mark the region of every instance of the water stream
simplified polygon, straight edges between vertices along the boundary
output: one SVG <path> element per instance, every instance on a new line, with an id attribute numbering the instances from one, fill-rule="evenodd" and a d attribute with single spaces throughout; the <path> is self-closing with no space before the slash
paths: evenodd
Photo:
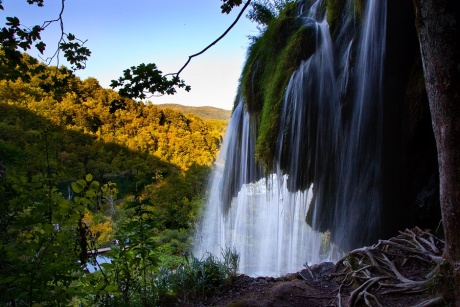
<path id="1" fill-rule="evenodd" d="M 216 165 L 210 182 L 209 197 L 203 219 L 197 231 L 194 253 L 199 258 L 208 253 L 219 256 L 226 247 L 235 248 L 240 255 L 240 272 L 252 276 L 277 276 L 301 270 L 305 263 L 312 264 L 327 260 L 337 260 L 340 254 L 329 243 L 330 236 L 343 247 L 350 247 L 359 242 L 372 240 L 379 227 L 378 220 L 381 197 L 380 182 L 382 76 L 385 41 L 386 0 L 370 0 L 365 11 L 360 37 L 349 34 L 353 27 L 352 19 L 346 20 L 334 44 L 325 17 L 318 8 L 322 1 L 317 1 L 301 17 L 307 26 L 316 28 L 316 52 L 299 66 L 291 77 L 283 102 L 277 148 L 276 172 L 261 180 L 261 169 L 254 157 L 256 132 L 242 98 L 229 123 L 218 163 Z M 345 7 L 349 14 L 353 14 L 353 1 L 349 0 Z M 305 220 L 308 212 L 312 227 L 308 226 Z M 228 194 L 227 190 L 238 192 Z"/>

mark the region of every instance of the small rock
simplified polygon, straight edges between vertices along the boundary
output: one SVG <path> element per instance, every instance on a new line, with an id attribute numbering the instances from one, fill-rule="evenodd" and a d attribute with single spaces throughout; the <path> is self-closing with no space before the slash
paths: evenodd
<path id="1" fill-rule="evenodd" d="M 315 264 L 311 266 L 305 265 L 307 267 L 298 273 L 304 280 L 313 280 L 334 266 L 334 262 L 324 262 L 319 264 Z"/>

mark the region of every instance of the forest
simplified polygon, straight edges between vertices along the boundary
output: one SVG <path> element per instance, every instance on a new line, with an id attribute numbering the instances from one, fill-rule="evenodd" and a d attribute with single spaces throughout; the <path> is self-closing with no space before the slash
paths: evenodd
<path id="1" fill-rule="evenodd" d="M 203 200 L 209 172 L 218 152 L 228 120 L 220 119 L 202 119 L 197 116 L 121 97 L 115 91 L 102 88 L 94 77 L 81 81 L 69 68 L 47 66 L 24 53 L 23 63 L 29 66 L 30 73 L 14 80 L 0 80 L 0 226 L 1 239 L 0 244 L 0 305 L 31 305 L 103 304 L 123 303 L 147 305 L 177 294 L 171 287 L 160 292 L 160 270 L 171 278 L 168 268 L 187 270 L 183 265 L 188 261 L 198 267 L 204 263 L 187 257 L 190 247 L 192 230 L 197 220 Z M 98 264 L 92 251 L 104 247 L 112 247 L 111 263 Z M 97 268 L 95 273 L 87 274 L 88 262 Z M 220 265 L 212 259 L 202 260 L 220 269 Z M 211 114 L 219 114 L 214 110 L 206 110 Z"/>
<path id="2" fill-rule="evenodd" d="M 254 0 L 251 20 L 260 24 L 262 34 L 253 39 L 243 71 L 235 111 L 243 105 L 251 117 L 243 116 L 255 133 L 248 133 L 251 145 L 255 145 L 255 173 L 235 181 L 238 186 L 259 179 L 274 171 L 290 176 L 287 188 L 294 192 L 314 185 L 312 206 L 306 220 L 316 231 L 331 230 L 331 239 L 349 249 L 380 240 L 376 246 L 355 249 L 334 266 L 342 277 L 336 298 L 341 307 L 341 289 L 349 286 L 349 305 L 382 305 L 368 289 L 399 288 L 391 293 L 427 291 L 436 296 L 417 306 L 453 303 L 460 307 L 460 204 L 460 163 L 459 46 L 460 4 L 454 0 L 418 0 L 358 1 L 352 0 L 298 1 Z M 177 89 L 191 90 L 180 75 L 193 57 L 200 55 L 226 35 L 252 1 L 247 0 L 233 24 L 215 41 L 200 52 L 192 55 L 178 72 L 163 75 L 154 63 L 132 66 L 110 85 L 119 92 L 101 88 L 96 79 L 78 80 L 68 68 L 43 65 L 23 52 L 34 48 L 43 54 L 45 44 L 40 35 L 52 23 L 61 23 L 61 34 L 58 48 L 74 69 L 83 69 L 91 52 L 81 40 L 63 30 L 64 0 L 60 16 L 39 26 L 24 28 L 17 17 L 8 17 L 0 35 L 0 125 L 0 305 L 12 306 L 71 305 L 145 306 L 182 304 L 191 299 L 199 299 L 236 280 L 239 257 L 235 250 L 222 249 L 223 263 L 212 256 L 196 259 L 189 254 L 191 230 L 201 214 L 200 208 L 205 198 L 205 182 L 218 151 L 227 122 L 223 120 L 204 120 L 195 115 L 136 101 L 152 94 L 174 94 Z M 302 80 L 299 70 L 311 66 L 316 74 L 300 88 L 306 98 L 298 105 L 289 86 L 292 80 Z M 298 161 L 290 156 L 294 148 L 287 142 L 276 144 L 292 136 L 303 153 Z M 222 0 L 222 14 L 244 4 L 242 0 Z M 420 228 L 400 229 L 417 225 L 442 230 L 442 242 Z M 95 249 L 111 246 L 108 262 L 97 261 Z M 231 181 L 222 191 L 229 201 L 238 190 Z M 284 129 L 284 122 L 299 128 L 304 116 L 308 121 L 307 130 Z M 279 14 L 260 3 L 282 3 Z M 418 264 L 406 268 L 408 258 L 428 264 L 424 269 Z M 242 169 L 226 163 L 232 179 Z M 333 57 L 341 60 L 327 68 L 323 59 Z M 408 250 L 416 253 L 401 260 L 393 258 Z M 44 0 L 27 0 L 30 5 L 43 6 Z M 324 106 L 323 90 L 334 104 Z M 326 115 L 334 125 L 326 125 L 318 114 Z M 370 216 L 372 225 L 367 231 L 361 227 Z M 328 108 L 340 111 L 336 117 L 329 116 Z M 334 193 L 337 183 L 344 183 L 344 189 Z M 355 236 L 348 246 L 341 238 Z M 421 277 L 404 276 L 413 271 L 420 273 Z M 336 77 L 344 86 L 334 88 Z M 364 102 L 384 102 L 371 107 Z M 304 11 L 306 4 L 313 4 L 308 12 Z M 430 224 L 420 224 L 428 216 Z M 95 272 L 88 271 L 89 265 L 95 266 Z M 296 107 L 308 105 L 309 111 Z"/>

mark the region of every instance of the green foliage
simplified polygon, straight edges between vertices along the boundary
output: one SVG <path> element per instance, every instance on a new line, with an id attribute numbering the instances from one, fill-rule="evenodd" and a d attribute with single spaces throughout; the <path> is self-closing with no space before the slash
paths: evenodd
<path id="1" fill-rule="evenodd" d="M 159 94 L 163 95 L 165 94 L 172 95 L 176 93 L 176 87 L 180 88 L 184 88 L 187 92 L 191 90 L 191 87 L 185 84 L 184 81 L 179 78 L 177 74 L 173 75 L 170 79 L 167 75 L 162 75 L 162 71 L 158 70 L 156 64 L 152 63 L 146 64 L 142 63 L 136 67 L 134 65 L 129 69 L 124 70 L 123 74 L 124 75 L 117 80 L 112 80 L 110 87 L 115 88 L 121 87 L 118 91 L 121 96 L 128 97 L 133 99 L 137 98 L 142 99 L 147 98 L 146 94 L 149 93 L 152 95 Z"/>
<path id="2" fill-rule="evenodd" d="M 210 172 L 210 168 L 194 164 L 191 168 L 184 173 L 180 173 L 174 174 L 158 183 L 147 186 L 145 190 L 152 200 L 152 205 L 153 219 L 158 230 L 161 231 L 168 229 L 190 229 L 194 227 L 198 217 L 198 213 L 204 201 L 203 197 L 207 186 L 207 179 Z"/>
<path id="3" fill-rule="evenodd" d="M 144 283 L 143 274 L 138 273 L 144 269 L 139 258 L 134 258 L 129 245 L 113 248 L 111 253 L 112 261 L 101 265 L 101 270 L 97 271 L 86 278 L 85 283 L 99 289 L 95 297 L 94 291 L 86 297 L 79 296 L 79 303 L 107 306 L 172 306 L 185 303 L 192 299 L 202 299 L 211 294 L 216 293 L 225 286 L 233 283 L 236 272 L 235 267 L 238 263 L 239 255 L 229 249 L 223 252 L 221 261 L 212 256 L 199 260 L 195 258 L 183 258 L 182 263 L 172 270 L 164 267 L 147 267 L 145 276 L 148 283 Z"/>
<path id="4" fill-rule="evenodd" d="M 222 252 L 222 261 L 219 261 L 215 256 L 209 255 L 203 259 L 191 258 L 186 258 L 186 261 L 174 270 L 161 269 L 158 274 L 155 280 L 158 296 L 158 302 L 160 306 L 179 300 L 184 303 L 191 299 L 199 299 L 214 293 L 218 293 L 221 288 L 231 284 L 235 279 L 239 261 L 239 255 L 233 250 L 228 248 Z"/>
<path id="5" fill-rule="evenodd" d="M 241 5 L 242 1 L 243 0 L 220 0 L 224 3 L 221 6 L 222 13 L 224 13 L 229 14 L 234 7 Z"/>
<path id="6" fill-rule="evenodd" d="M 246 99 L 249 112 L 260 112 L 263 106 L 264 98 L 263 89 L 255 84 L 263 84 L 271 80 L 272 74 L 278 60 L 281 52 L 292 34 L 300 28 L 300 22 L 290 16 L 286 13 L 281 14 L 280 18 L 273 20 L 268 26 L 266 30 L 261 37 L 257 38 L 254 44 L 250 47 L 247 61 L 243 69 L 242 82 L 243 95 Z M 293 11 L 293 5 L 289 5 L 290 11 Z"/>
<path id="7" fill-rule="evenodd" d="M 0 48 L 0 192 L 0 293 L 0 305 L 57 305 L 62 304 L 105 305 L 109 304 L 154 306 L 160 300 L 157 280 L 160 261 L 167 267 L 177 268 L 184 263 L 182 256 L 190 247 L 189 238 L 201 205 L 208 175 L 219 149 L 229 115 L 223 120 L 214 119 L 219 110 L 202 110 L 213 119 L 205 121 L 195 114 L 185 115 L 178 111 L 137 102 L 121 96 L 115 91 L 102 88 L 94 77 L 81 81 L 66 67 L 50 67 L 19 51 L 35 46 L 42 53 L 46 47 L 39 37 L 20 25 L 19 20 L 10 17 L 6 26 L 15 30 L 0 37 L 4 41 L 15 40 L 18 44 Z M 152 64 L 132 68 L 125 72 L 125 78 L 141 86 L 159 81 L 164 87 L 151 88 L 153 92 L 172 94 L 178 86 L 190 89 L 176 77 L 168 79 Z M 74 68 L 82 68 L 90 53 L 74 35 L 62 32 L 60 49 Z M 85 271 L 85 263 L 96 261 L 90 251 L 107 245 L 113 237 L 127 243 L 112 247 L 111 263 L 97 264 L 98 270 L 90 275 Z M 44 1 L 30 0 L 30 4 L 42 5 Z M 28 40 L 32 45 L 21 44 L 21 39 Z"/>
<path id="8" fill-rule="evenodd" d="M 171 254 L 182 254 L 189 233 L 184 230 L 164 230 L 159 238 L 155 235 L 156 229 L 150 200 L 139 195 L 127 199 L 124 204 L 126 211 L 132 214 L 119 226 L 116 238 L 122 243 L 113 246 L 109 254 L 112 262 L 95 265 L 100 269 L 91 274 L 84 273 L 84 264 L 86 260 L 95 262 L 91 257 L 82 261 L 90 246 L 94 249 L 88 229 L 82 222 L 83 213 L 95 208 L 100 193 L 113 195 L 114 184 L 102 186 L 89 174 L 70 183 L 75 194 L 70 200 L 63 197 L 57 190 L 46 185 L 47 178 L 39 177 L 30 183 L 24 175 L 8 172 L 8 176 L 0 182 L 0 192 L 6 197 L 1 202 L 0 281 L 0 305 L 17 304 L 40 305 L 75 304 L 94 305 L 153 306 L 162 306 L 164 302 L 186 298 L 198 298 L 219 290 L 221 286 L 231 283 L 235 276 L 238 265 L 238 255 L 233 251 L 228 250 L 223 253 L 223 263 L 211 256 L 203 260 L 191 259 L 179 260 L 179 255 L 173 263 L 173 271 L 159 267 L 161 257 L 160 253 L 166 251 L 168 247 L 174 249 Z M 47 221 L 52 207 L 52 221 Z"/>
<path id="9" fill-rule="evenodd" d="M 193 230 L 185 229 L 165 229 L 160 231 L 158 230 L 155 236 L 159 258 L 162 267 L 166 269 L 174 269 L 184 262 L 183 254 L 190 250 L 191 246 L 191 238 Z"/>
<path id="10" fill-rule="evenodd" d="M 57 159 L 58 165 L 64 165 L 69 177 L 77 177 L 89 172 L 100 178 L 109 174 L 128 172 L 130 173 L 162 170 L 170 162 L 185 170 L 194 163 L 211 166 L 219 148 L 225 127 L 221 123 L 213 121 L 205 121 L 193 115 L 184 115 L 179 112 L 168 109 L 162 109 L 150 104 L 146 105 L 122 98 L 115 92 L 101 88 L 95 78 L 81 81 L 65 68 L 60 68 L 57 72 L 52 68 L 45 68 L 40 75 L 30 76 L 30 82 L 0 80 L 0 106 L 3 116 L 0 123 L 5 129 L 1 132 L 5 150 L 13 144 L 17 147 L 25 149 L 25 145 L 35 143 L 32 133 L 38 133 L 46 126 L 54 127 L 50 136 L 61 141 L 52 157 Z M 136 165 L 143 165 L 144 170 L 139 169 Z M 21 120 L 25 115 L 29 120 Z"/>
<path id="11" fill-rule="evenodd" d="M 294 0 L 257 0 L 252 2 L 251 6 L 251 10 L 249 11 L 247 16 L 251 21 L 255 22 L 264 27 L 268 25 L 273 19 L 278 18 L 280 14 L 286 7 L 290 3 Z M 261 30 L 263 31 L 263 27 Z"/>
<path id="12" fill-rule="evenodd" d="M 160 254 L 174 247 L 172 238 L 183 238 L 188 235 L 182 231 L 168 230 L 163 232 L 161 240 L 154 240 L 152 213 L 149 209 L 148 200 L 137 197 L 126 203 L 127 208 L 134 210 L 134 215 L 122 225 L 117 237 L 122 243 L 113 247 L 109 254 L 111 262 L 100 265 L 101 269 L 93 274 L 92 281 L 99 285 L 96 297 L 92 292 L 86 300 L 93 297 L 93 302 L 105 305 L 142 306 L 161 306 L 184 300 L 200 298 L 217 291 L 223 286 L 229 284 L 235 279 L 240 257 L 233 250 L 227 249 L 222 254 L 222 262 L 212 255 L 202 260 L 179 257 L 170 264 L 161 262 L 162 266 L 159 266 L 160 260 L 165 258 Z"/>
<path id="13" fill-rule="evenodd" d="M 154 299 L 152 290 L 153 284 L 153 272 L 158 266 L 159 261 L 156 249 L 156 244 L 153 238 L 153 224 L 151 218 L 151 211 L 147 208 L 148 201 L 137 196 L 125 203 L 126 208 L 134 210 L 134 214 L 120 226 L 119 231 L 116 237 L 121 244 L 114 246 L 109 254 L 111 261 L 110 263 L 105 263 L 99 277 L 105 279 L 106 285 L 101 293 L 100 299 L 105 300 L 109 300 L 113 299 L 114 304 L 120 303 L 127 306 L 137 302 L 144 306 L 149 306 Z M 117 295 L 112 298 L 112 294 Z"/>
<path id="14" fill-rule="evenodd" d="M 62 0 L 62 8 L 59 16 L 55 19 L 49 21 L 45 21 L 42 25 L 29 26 L 21 25 L 19 17 L 6 17 L 5 26 L 0 29 L 0 41 L 1 49 L 5 56 L 0 63 L 0 67 L 8 69 L 1 71 L 0 75 L 2 79 L 15 80 L 21 76 L 34 71 L 29 70 L 29 66 L 24 64 L 22 51 L 26 51 L 34 47 L 43 55 L 47 45 L 41 39 L 42 32 L 49 26 L 54 23 L 60 23 L 61 33 L 58 49 L 51 58 L 52 59 L 58 55 L 60 51 L 64 51 L 64 56 L 72 66 L 73 69 L 83 69 L 87 60 L 91 53 L 89 49 L 83 45 L 86 42 L 76 38 L 73 34 L 64 32 L 62 16 L 65 2 Z M 43 0 L 28 0 L 28 4 L 37 4 L 38 7 L 43 7 Z M 5 9 L 0 5 L 0 11 Z"/>
<path id="15" fill-rule="evenodd" d="M 1 298 L 0 305 L 22 301 L 38 305 L 77 304 L 91 305 L 95 304 L 148 305 L 159 300 L 155 280 L 160 260 L 165 266 L 176 268 L 183 262 L 182 254 L 190 248 L 189 238 L 201 205 L 208 175 L 221 143 L 227 121 L 210 120 L 205 121 L 193 114 L 185 115 L 177 111 L 122 98 L 112 90 L 103 89 L 93 77 L 82 81 L 66 68 L 47 67 L 42 64 L 26 62 L 30 69 L 41 68 L 40 73 L 15 80 L 0 80 L 0 196 L 0 291 L 8 294 Z M 92 274 L 84 273 L 85 263 L 95 261 L 88 251 L 108 245 L 115 237 L 121 242 L 130 239 L 125 245 L 113 246 L 111 263 L 96 265 L 98 271 Z"/>
<path id="16" fill-rule="evenodd" d="M 5 197 L 1 205 L 3 217 L 1 221 L 0 262 L 0 305 L 55 305 L 69 303 L 75 295 L 81 295 L 79 284 L 84 272 L 84 263 L 81 256 L 86 253 L 84 246 L 78 243 L 86 237 L 81 238 L 78 226 L 81 214 L 85 209 L 83 205 L 92 200 L 83 195 L 79 201 L 66 199 L 54 187 L 48 186 L 48 178 L 41 176 L 36 176 L 30 182 L 24 174 L 8 172 L 4 180 L 0 180 L 0 188 Z M 95 185 L 91 184 L 87 190 L 95 189 Z"/>
<path id="17" fill-rule="evenodd" d="M 86 68 L 86 62 L 91 54 L 91 52 L 88 48 L 83 45 L 85 43 L 75 37 L 76 36 L 70 33 L 65 34 L 66 40 L 61 36 L 60 47 L 59 45 L 60 50 L 64 52 L 64 56 L 71 65 L 73 70 L 82 69 Z M 35 46 L 42 54 L 46 45 L 42 41 Z"/>
<path id="18" fill-rule="evenodd" d="M 268 8 L 265 6 L 258 3 L 253 3 L 252 5 L 252 9 L 249 13 L 249 19 L 258 23 L 265 26 L 269 24 L 269 22 L 273 20 L 275 17 L 274 13 Z"/>
<path id="19" fill-rule="evenodd" d="M 242 76 L 242 89 L 248 112 L 258 114 L 260 130 L 257 141 L 256 154 L 258 158 L 265 166 L 268 171 L 270 170 L 276 146 L 274 146 L 278 135 L 280 110 L 284 92 L 290 77 L 300 63 L 311 55 L 316 47 L 315 30 L 310 27 L 302 26 L 301 22 L 294 17 L 295 9 L 295 4 L 291 3 L 280 13 L 280 17 L 271 21 L 262 36 L 251 46 L 249 55 Z"/>

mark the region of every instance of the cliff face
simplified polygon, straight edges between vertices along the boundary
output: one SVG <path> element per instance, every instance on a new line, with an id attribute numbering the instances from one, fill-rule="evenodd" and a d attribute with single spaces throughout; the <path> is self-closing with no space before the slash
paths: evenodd
<path id="1" fill-rule="evenodd" d="M 242 178 L 233 173 L 240 161 L 237 154 L 224 172 L 228 178 L 237 178 L 223 189 L 223 199 L 227 204 L 245 182 L 253 182 L 270 173 L 285 177 L 291 191 L 305 190 L 313 186 L 313 195 L 306 221 L 316 230 L 331 232 L 332 239 L 345 249 L 372 243 L 379 238 L 393 236 L 398 230 L 416 225 L 435 229 L 440 220 L 436 151 L 424 83 L 419 47 L 415 30 L 414 12 L 411 0 L 368 1 L 364 0 L 328 0 L 324 1 L 301 1 L 288 5 L 278 18 L 270 22 L 265 32 L 255 40 L 242 73 L 241 94 L 245 109 L 250 117 L 251 132 L 255 141 L 255 158 L 250 167 L 263 170 Z M 241 143 L 234 148 L 244 148 Z"/>
<path id="2" fill-rule="evenodd" d="M 437 228 L 441 219 L 439 201 L 439 181 L 436 146 L 432 128 L 430 112 L 424 83 L 423 70 L 420 53 L 420 49 L 415 30 L 415 15 L 412 1 L 387 0 L 388 4 L 387 42 L 384 71 L 384 101 L 385 105 L 383 139 L 383 175 L 384 207 L 382 219 L 394 225 L 385 229 L 384 236 L 393 235 L 397 228 L 401 229 L 417 225 L 433 229 Z"/>

